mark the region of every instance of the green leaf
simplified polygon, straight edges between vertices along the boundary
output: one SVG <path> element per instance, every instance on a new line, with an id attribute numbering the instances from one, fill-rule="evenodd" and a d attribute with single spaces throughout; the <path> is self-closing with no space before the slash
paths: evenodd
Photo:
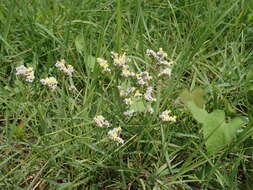
<path id="1" fill-rule="evenodd" d="M 199 108 L 193 101 L 189 101 L 187 105 L 196 120 L 203 125 L 203 133 L 204 137 L 206 140 L 205 144 L 208 151 L 208 152 L 213 153 L 218 151 L 222 148 L 226 146 L 231 143 L 236 134 L 237 131 L 243 123 L 242 119 L 238 117 L 237 117 L 233 119 L 227 123 L 225 119 L 225 114 L 223 110 L 216 110 L 211 113 L 207 113 L 204 109 Z"/>
<path id="2" fill-rule="evenodd" d="M 205 103 L 204 97 L 205 93 L 203 89 L 199 88 L 197 88 L 191 92 L 189 92 L 189 91 L 185 89 L 180 95 L 180 97 L 183 103 L 186 104 L 191 101 L 193 101 L 199 108 L 203 108 L 203 107 Z"/>
<path id="3" fill-rule="evenodd" d="M 75 45 L 77 50 L 80 54 L 84 54 L 83 53 L 85 49 L 85 43 L 84 39 L 82 35 L 78 35 L 77 37 L 76 35 L 75 41 Z"/>
<path id="4" fill-rule="evenodd" d="M 130 105 L 130 109 L 135 111 L 136 112 L 144 112 L 146 109 L 143 101 L 141 100 L 135 100 L 131 106 Z"/>

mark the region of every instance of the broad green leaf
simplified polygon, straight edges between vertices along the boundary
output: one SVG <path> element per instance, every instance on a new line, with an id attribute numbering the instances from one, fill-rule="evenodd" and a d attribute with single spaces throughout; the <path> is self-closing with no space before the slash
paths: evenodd
<path id="1" fill-rule="evenodd" d="M 144 112 L 146 108 L 145 107 L 145 106 L 142 100 L 138 100 L 134 101 L 132 105 L 131 104 L 130 109 L 135 111 L 136 112 Z"/>
<path id="2" fill-rule="evenodd" d="M 75 45 L 77 50 L 80 54 L 84 54 L 83 53 L 85 49 L 85 42 L 83 36 L 79 35 L 75 38 Z"/>
<path id="3" fill-rule="evenodd" d="M 185 89 L 180 95 L 180 97 L 183 103 L 186 104 L 191 101 L 193 101 L 199 108 L 203 108 L 205 102 L 204 97 L 205 93 L 203 89 L 199 88 L 197 88 L 191 92 L 189 92 L 189 91 Z"/>
<path id="4" fill-rule="evenodd" d="M 204 137 L 206 140 L 205 144 L 208 151 L 208 152 L 212 153 L 218 151 L 225 146 L 226 146 L 231 143 L 236 134 L 237 131 L 243 123 L 242 119 L 238 117 L 237 117 L 226 123 L 225 116 L 225 114 L 223 110 L 215 110 L 211 113 L 207 113 L 204 109 L 199 108 L 193 101 L 189 101 L 187 105 L 196 120 L 203 125 L 203 133 Z"/>
<path id="5" fill-rule="evenodd" d="M 205 110 L 200 108 L 197 106 L 196 105 L 193 101 L 191 101 L 187 103 L 188 108 L 189 108 L 193 115 L 193 116 L 198 122 L 203 124 L 206 120 L 208 116 L 208 114 Z"/>

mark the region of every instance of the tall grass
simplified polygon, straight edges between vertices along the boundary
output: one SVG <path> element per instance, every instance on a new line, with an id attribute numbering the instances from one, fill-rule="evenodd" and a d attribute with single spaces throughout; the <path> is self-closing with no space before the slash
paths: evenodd
<path id="1" fill-rule="evenodd" d="M 155 0 L 149 1 L 141 0 L 117 1 L 103 0 L 98 1 L 62 0 L 29 0 L 25 1 L 11 0 L 0 0 L 0 189 L 157 189 L 253 189 L 252 146 L 252 111 L 253 106 L 252 93 L 253 86 L 252 81 L 253 73 L 252 60 L 252 37 L 253 5 L 251 1 L 241 0 L 220 1 L 200 0 L 185 1 Z M 119 82 L 117 78 L 109 78 L 102 74 L 95 59 L 99 57 L 110 58 L 110 51 L 126 52 L 139 67 L 149 69 L 153 67 L 145 58 L 145 49 L 157 49 L 163 48 L 176 63 L 173 69 L 172 76 L 159 91 L 154 116 L 139 116 L 132 120 L 127 120 L 122 113 L 123 109 L 122 103 L 115 89 Z M 200 86 L 206 91 L 206 109 L 210 112 L 215 109 L 223 109 L 228 117 L 244 116 L 246 123 L 233 143 L 216 154 L 210 155 L 206 151 L 200 127 L 178 99 L 181 89 L 193 89 Z M 107 131 L 94 125 L 93 116 L 104 114 L 114 127 L 121 126 L 124 130 L 123 137 L 125 142 L 122 146 L 107 140 Z M 32 84 L 27 84 L 15 76 L 15 68 L 22 63 L 32 66 L 35 70 L 36 81 Z M 55 62 L 63 58 L 76 69 L 72 82 L 58 74 L 54 66 Z M 39 85 L 39 79 L 49 76 L 57 76 L 61 84 L 59 89 L 53 92 Z M 159 113 L 168 107 L 178 116 L 177 123 L 165 124 L 158 121 Z M 67 89 L 70 81 L 77 86 L 78 92 L 70 93 Z"/>

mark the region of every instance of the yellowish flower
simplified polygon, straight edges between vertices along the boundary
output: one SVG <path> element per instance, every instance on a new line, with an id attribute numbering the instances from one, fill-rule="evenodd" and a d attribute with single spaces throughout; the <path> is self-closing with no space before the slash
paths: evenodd
<path id="1" fill-rule="evenodd" d="M 121 127 L 117 127 L 119 128 L 115 128 L 109 131 L 108 134 L 108 138 L 121 144 L 125 143 L 124 142 L 124 141 L 120 136 L 121 131 L 122 131 Z"/>
<path id="2" fill-rule="evenodd" d="M 174 116 L 170 115 L 171 111 L 172 110 L 166 110 L 160 114 L 160 119 L 161 117 L 162 121 L 167 121 L 176 122 L 176 116 Z"/>
<path id="3" fill-rule="evenodd" d="M 69 64 L 65 65 L 66 63 L 67 62 L 63 59 L 60 59 L 62 60 L 56 62 L 55 65 L 60 71 L 68 75 L 68 76 L 72 76 L 73 72 L 74 72 L 74 70 L 73 66 Z"/>
<path id="4" fill-rule="evenodd" d="M 42 84 L 43 85 L 47 86 L 53 90 L 55 90 L 57 87 L 58 82 L 57 82 L 56 78 L 52 77 L 48 77 L 44 79 L 41 79 L 40 81 Z"/>
<path id="5" fill-rule="evenodd" d="M 105 127 L 103 126 L 108 127 L 110 126 L 110 123 L 106 120 L 105 119 L 102 115 L 97 115 L 99 116 L 95 116 L 94 119 L 94 120 L 97 125 L 97 126 L 101 127 Z"/>
<path id="6" fill-rule="evenodd" d="M 143 94 L 139 92 L 141 91 L 137 90 L 134 95 L 134 97 L 141 97 L 142 95 Z"/>

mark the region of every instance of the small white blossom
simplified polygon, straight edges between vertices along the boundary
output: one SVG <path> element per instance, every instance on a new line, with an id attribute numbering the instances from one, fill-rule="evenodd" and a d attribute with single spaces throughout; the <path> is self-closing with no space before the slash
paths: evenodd
<path id="1" fill-rule="evenodd" d="M 72 75 L 74 71 L 74 70 L 73 66 L 68 64 L 66 66 L 66 63 L 64 59 L 60 60 L 62 61 L 57 61 L 55 65 L 58 69 L 69 76 L 73 76 Z"/>
<path id="2" fill-rule="evenodd" d="M 124 141 L 120 136 L 121 131 L 122 131 L 121 127 L 117 127 L 119 128 L 115 128 L 109 131 L 108 134 L 108 138 L 121 144 L 125 143 L 124 142 Z"/>
<path id="3" fill-rule="evenodd" d="M 127 58 L 126 53 L 124 53 L 121 55 L 117 54 L 119 53 L 112 52 L 111 53 L 113 60 L 114 65 L 117 66 L 121 67 L 125 65 L 126 65 L 126 63 L 130 61 L 130 60 L 131 59 Z"/>
<path id="4" fill-rule="evenodd" d="M 170 77 L 171 76 L 171 72 L 172 72 L 171 68 L 167 68 L 163 70 L 159 73 L 158 77 L 159 76 L 166 75 Z"/>
<path id="5" fill-rule="evenodd" d="M 41 79 L 40 81 L 42 84 L 43 85 L 47 86 L 53 90 L 55 90 L 57 87 L 58 82 L 57 82 L 56 78 L 52 77 L 48 77 L 44 79 Z"/>
<path id="6" fill-rule="evenodd" d="M 98 62 L 101 68 L 103 68 L 103 71 L 107 72 L 111 72 L 111 69 L 109 69 L 109 65 L 107 61 L 108 60 L 105 60 L 101 58 L 97 58 L 97 62 Z"/>
<path id="7" fill-rule="evenodd" d="M 77 88 L 73 85 L 72 84 L 69 88 L 69 91 L 74 92 L 78 91 L 77 90 Z"/>
<path id="8" fill-rule="evenodd" d="M 158 50 L 157 54 L 161 60 L 162 59 L 163 59 L 167 57 L 168 56 L 166 52 L 164 52 L 162 48 L 159 48 L 159 52 Z"/>
<path id="9" fill-rule="evenodd" d="M 176 116 L 171 116 L 170 113 L 171 115 L 171 111 L 170 110 L 166 110 L 164 111 L 159 115 L 161 116 L 159 116 L 162 121 L 167 121 L 176 122 Z"/>
<path id="10" fill-rule="evenodd" d="M 149 82 L 152 78 L 147 71 L 143 72 L 142 72 L 138 74 L 136 74 L 136 76 L 138 84 L 143 85 L 144 85 L 148 84 L 148 80 Z"/>
<path id="11" fill-rule="evenodd" d="M 147 112 L 151 114 L 155 113 L 154 112 L 154 109 L 150 106 L 147 108 Z"/>
<path id="12" fill-rule="evenodd" d="M 120 97 L 126 97 L 127 96 L 135 90 L 135 87 L 123 88 L 125 87 L 120 86 L 116 87 L 119 89 Z"/>
<path id="13" fill-rule="evenodd" d="M 97 115 L 99 116 L 95 116 L 94 119 L 95 122 L 97 126 L 101 127 L 105 127 L 103 126 L 108 127 L 110 126 L 110 123 L 106 120 L 105 119 L 102 115 Z"/>
<path id="14" fill-rule="evenodd" d="M 144 95 L 145 100 L 149 101 L 150 102 L 156 101 L 156 99 L 152 97 L 153 88 L 152 87 L 148 87 L 146 93 Z"/>
<path id="15" fill-rule="evenodd" d="M 131 98 L 125 98 L 124 101 L 125 104 L 129 105 L 133 104 L 133 100 L 132 102 Z"/>
<path id="16" fill-rule="evenodd" d="M 152 56 L 157 59 L 159 59 L 159 58 L 156 53 L 157 52 L 152 51 L 154 50 L 147 49 L 146 51 L 146 55 L 151 56 Z"/>
<path id="17" fill-rule="evenodd" d="M 165 60 L 161 61 L 159 61 L 158 64 L 161 65 L 171 66 L 173 63 L 171 62 L 169 62 Z"/>
<path id="18" fill-rule="evenodd" d="M 35 80 L 34 72 L 32 67 L 28 67 L 28 68 L 23 65 L 16 67 L 16 75 L 21 75 L 25 76 L 25 80 L 28 82 L 33 82 L 34 78 Z"/>
<path id="19" fill-rule="evenodd" d="M 123 113 L 125 116 L 132 117 L 135 112 L 134 110 L 128 110 Z"/>
<path id="20" fill-rule="evenodd" d="M 135 73 L 130 71 L 128 66 L 126 65 L 124 66 L 123 67 L 121 75 L 124 77 L 126 77 L 126 78 L 131 76 L 135 76 Z"/>

